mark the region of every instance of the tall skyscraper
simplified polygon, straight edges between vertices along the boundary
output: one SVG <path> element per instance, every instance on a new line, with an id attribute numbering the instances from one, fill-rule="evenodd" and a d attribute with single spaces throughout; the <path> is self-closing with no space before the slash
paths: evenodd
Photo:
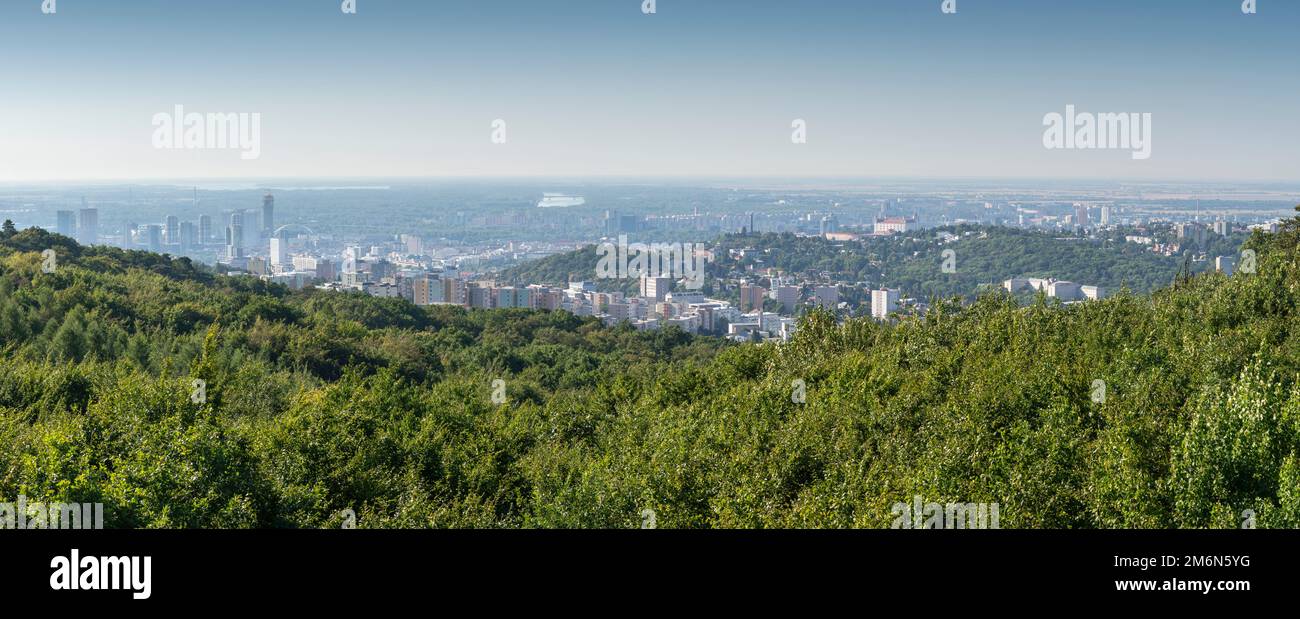
<path id="1" fill-rule="evenodd" d="M 180 229 L 180 237 L 179 244 L 182 253 L 187 253 L 193 249 L 196 243 L 196 228 L 193 222 L 189 221 L 180 222 L 179 231 Z"/>
<path id="2" fill-rule="evenodd" d="M 899 291 L 888 289 L 872 290 L 872 317 L 879 320 L 885 320 L 891 312 L 897 311 L 899 300 Z"/>
<path id="3" fill-rule="evenodd" d="M 227 258 L 232 259 L 243 257 L 244 253 L 244 213 L 241 211 L 237 211 L 230 214 L 229 223 L 226 230 L 226 250 Z"/>
<path id="4" fill-rule="evenodd" d="M 269 192 L 263 197 L 262 214 L 262 233 L 264 237 L 270 237 L 273 233 L 275 228 L 274 223 L 274 196 Z"/>
<path id="5" fill-rule="evenodd" d="M 208 215 L 200 215 L 199 220 L 198 241 L 205 244 L 211 241 L 213 234 L 213 226 L 212 217 Z"/>
<path id="6" fill-rule="evenodd" d="M 244 236 L 243 245 L 245 248 L 260 247 L 264 238 L 262 235 L 262 228 L 260 224 L 261 212 L 254 210 L 240 210 L 243 215 L 243 224 Z"/>
<path id="7" fill-rule="evenodd" d="M 77 222 L 75 212 L 70 210 L 60 210 L 56 212 L 57 218 L 56 233 L 71 238 L 76 238 Z"/>
<path id="8" fill-rule="evenodd" d="M 96 208 L 90 207 L 83 207 L 79 212 L 77 240 L 83 245 L 89 245 L 97 243 L 98 235 L 98 213 Z"/>
<path id="9" fill-rule="evenodd" d="M 162 237 L 163 227 L 156 224 L 150 224 L 146 226 L 149 252 L 161 253 L 163 244 Z"/>
<path id="10" fill-rule="evenodd" d="M 343 258 L 342 273 L 356 273 L 360 265 L 362 253 L 360 247 L 356 246 L 349 246 L 344 249 Z"/>
<path id="11" fill-rule="evenodd" d="M 246 209 L 234 209 L 236 210 L 223 211 L 222 215 L 225 221 L 226 233 L 225 237 L 227 248 L 237 247 L 241 250 L 248 247 L 257 246 L 260 230 Z M 238 242 L 232 243 L 231 230 L 237 226 L 240 233 Z M 232 257 L 242 257 L 243 253 Z"/>
<path id="12" fill-rule="evenodd" d="M 833 214 L 828 214 L 821 219 L 820 226 L 820 234 L 823 236 L 828 233 L 833 233 L 838 231 L 838 222 L 836 218 Z"/>
<path id="13" fill-rule="evenodd" d="M 180 240 L 180 229 L 178 216 L 173 215 L 168 215 L 165 219 L 165 244 L 179 244 Z"/>
<path id="14" fill-rule="evenodd" d="M 622 214 L 617 211 L 611 210 L 607 210 L 604 217 L 605 231 L 605 236 L 612 236 L 617 234 L 637 232 L 640 227 L 640 218 L 634 214 Z"/>

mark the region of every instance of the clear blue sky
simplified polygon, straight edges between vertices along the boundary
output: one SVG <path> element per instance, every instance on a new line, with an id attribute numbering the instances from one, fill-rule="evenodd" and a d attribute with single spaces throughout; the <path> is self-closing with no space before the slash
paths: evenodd
<path id="1" fill-rule="evenodd" d="M 784 176 L 1068 177 L 1244 180 L 1300 180 L 1299 1 L 1259 0 L 1258 15 L 1242 15 L 1239 0 L 958 0 L 957 15 L 940 14 L 940 0 L 658 0 L 657 15 L 642 15 L 641 0 L 358 0 L 358 15 L 343 15 L 336 0 L 58 0 L 58 14 L 42 15 L 39 0 L 0 0 L 0 181 L 151 178 L 327 176 Z M 1047 151 L 1041 146 L 1043 115 L 1070 104 L 1092 112 L 1152 112 L 1154 154 L 1145 162 L 1116 151 Z M 199 112 L 259 112 L 262 116 L 262 157 L 246 162 L 233 151 L 154 150 L 150 118 L 178 104 Z M 790 122 L 797 117 L 808 121 L 808 144 L 790 144 Z M 507 121 L 509 144 L 491 144 L 491 122 Z"/>

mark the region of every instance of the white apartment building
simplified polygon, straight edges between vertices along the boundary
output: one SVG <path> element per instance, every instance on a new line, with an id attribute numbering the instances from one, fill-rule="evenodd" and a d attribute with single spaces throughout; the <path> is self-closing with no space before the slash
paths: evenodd
<path id="1" fill-rule="evenodd" d="M 1105 289 L 1099 286 L 1083 285 L 1068 281 L 1051 279 L 1031 278 L 1013 278 L 1005 281 L 1003 285 L 1004 289 L 1013 294 L 1024 290 L 1045 291 L 1048 297 L 1058 299 L 1062 301 L 1097 300 L 1105 297 Z"/>
<path id="2" fill-rule="evenodd" d="M 1084 285 L 1079 287 L 1084 298 L 1091 300 L 1099 300 L 1105 297 L 1105 290 L 1099 286 Z"/>
<path id="3" fill-rule="evenodd" d="M 1216 271 L 1223 273 L 1230 276 L 1235 273 L 1236 265 L 1236 259 L 1231 256 L 1219 256 L 1215 258 L 1215 265 Z"/>
<path id="4" fill-rule="evenodd" d="M 1080 285 L 1073 282 L 1065 281 L 1052 281 L 1048 287 L 1048 296 L 1054 298 L 1064 301 L 1078 300 L 1083 297 Z"/>
<path id="5" fill-rule="evenodd" d="M 885 320 L 889 314 L 897 311 L 899 307 L 899 301 L 900 295 L 898 290 L 884 289 L 872 290 L 872 317 L 878 320 Z"/>

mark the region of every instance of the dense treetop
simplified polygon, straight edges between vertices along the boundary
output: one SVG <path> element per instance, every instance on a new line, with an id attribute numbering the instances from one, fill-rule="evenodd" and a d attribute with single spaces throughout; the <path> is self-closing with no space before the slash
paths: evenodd
<path id="1" fill-rule="evenodd" d="M 77 244 L 37 230 L 0 232 L 0 500 L 103 502 L 109 527 L 338 527 L 344 510 L 355 510 L 360 527 L 636 527 L 651 508 L 660 527 L 889 527 L 897 501 L 997 502 L 1003 527 L 1237 527 L 1250 509 L 1261 527 L 1300 527 L 1300 225 L 1292 221 L 1278 235 L 1255 235 L 1247 246 L 1259 253 L 1258 272 L 1188 276 L 1148 295 L 1131 294 L 1065 307 L 987 294 L 971 305 L 938 302 L 929 314 L 890 325 L 812 313 L 789 344 L 731 345 L 674 331 L 640 333 L 557 312 L 416 307 L 404 301 L 316 291 L 294 292 L 247 278 L 220 277 L 184 260 Z M 805 403 L 790 397 L 796 379 L 807 384 Z M 53 274 L 42 270 L 45 249 L 58 255 Z M 195 379 L 206 381 L 206 399 L 193 402 Z M 504 381 L 506 402 L 493 403 L 495 380 Z"/>
<path id="2" fill-rule="evenodd" d="M 960 296 L 969 300 L 1013 277 L 1053 278 L 1102 287 L 1114 293 L 1124 288 L 1143 294 L 1169 285 L 1180 272 L 1203 272 L 1212 269 L 1214 255 L 1237 256 L 1245 234 L 1211 238 L 1206 247 L 1194 248 L 1207 254 L 1208 259 L 1191 263 L 1185 255 L 1165 256 L 1151 252 L 1149 246 L 1126 242 L 1124 236 L 1139 234 L 1133 229 L 1116 229 L 1095 237 L 1053 235 L 1046 232 L 994 226 L 959 225 L 931 228 L 885 237 L 867 237 L 857 241 L 836 241 L 792 234 L 726 235 L 709 244 L 716 258 L 706 268 L 709 277 L 704 291 L 722 298 L 739 298 L 716 283 L 721 278 L 747 278 L 753 281 L 767 281 L 759 274 L 771 268 L 798 281 L 846 282 L 875 288 L 888 287 L 902 290 L 905 295 L 924 300 Z M 501 280 L 518 284 L 564 284 L 569 281 L 594 281 L 598 256 L 595 245 L 516 266 L 502 272 Z M 635 294 L 635 281 L 596 282 Z M 952 250 L 954 273 L 944 272 L 945 250 Z"/>

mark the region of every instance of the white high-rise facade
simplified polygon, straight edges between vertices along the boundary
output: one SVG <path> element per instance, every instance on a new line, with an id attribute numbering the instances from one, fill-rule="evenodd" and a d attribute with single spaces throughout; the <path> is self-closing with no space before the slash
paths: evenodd
<path id="1" fill-rule="evenodd" d="M 899 291 L 888 289 L 872 290 L 872 314 L 873 318 L 880 320 L 886 319 L 890 313 L 897 311 L 899 302 Z"/>
<path id="2" fill-rule="evenodd" d="M 277 237 L 270 238 L 270 261 L 273 266 L 279 266 L 288 264 L 288 244 L 287 240 Z"/>

